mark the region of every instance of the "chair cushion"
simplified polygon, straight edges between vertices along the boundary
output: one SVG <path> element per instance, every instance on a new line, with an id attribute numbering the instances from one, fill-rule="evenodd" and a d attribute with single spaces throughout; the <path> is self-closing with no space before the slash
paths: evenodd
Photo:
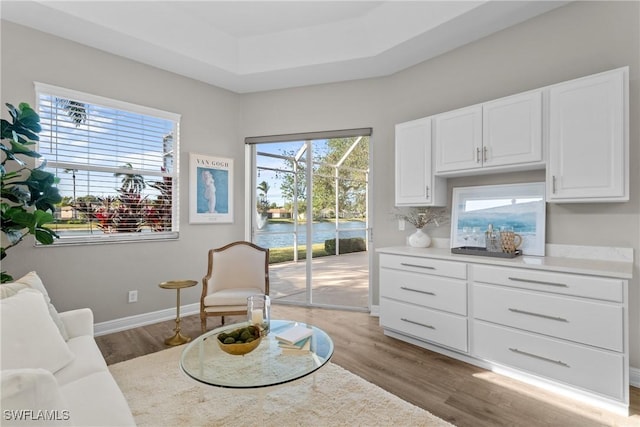
<path id="1" fill-rule="evenodd" d="M 233 289 L 227 289 L 218 291 L 207 295 L 204 299 L 204 306 L 233 306 L 242 305 L 247 306 L 247 297 L 254 295 L 261 295 L 265 293 L 258 288 L 237 288 Z"/>
<path id="2" fill-rule="evenodd" d="M 0 366 L 3 369 L 42 368 L 54 373 L 70 363 L 74 357 L 49 314 L 43 294 L 38 291 L 30 289 L 19 291 L 15 296 L 0 300 L 0 310 L 2 345 L 0 349 Z"/>

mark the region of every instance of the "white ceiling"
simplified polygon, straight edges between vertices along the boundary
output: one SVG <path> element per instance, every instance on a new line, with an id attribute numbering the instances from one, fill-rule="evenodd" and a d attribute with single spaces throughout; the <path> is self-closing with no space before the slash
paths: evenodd
<path id="1" fill-rule="evenodd" d="M 569 1 L 425 1 L 80 1 L 19 1 L 1 0 L 1 18 L 240 93 L 252 92 L 389 75 L 448 51 L 563 5 Z"/>

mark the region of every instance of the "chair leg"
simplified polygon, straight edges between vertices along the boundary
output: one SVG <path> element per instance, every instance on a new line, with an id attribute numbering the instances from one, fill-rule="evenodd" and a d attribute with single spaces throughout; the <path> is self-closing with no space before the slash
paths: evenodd
<path id="1" fill-rule="evenodd" d="M 206 331 L 206 321 L 207 317 L 202 315 L 201 316 L 201 329 L 202 333 L 205 333 Z"/>

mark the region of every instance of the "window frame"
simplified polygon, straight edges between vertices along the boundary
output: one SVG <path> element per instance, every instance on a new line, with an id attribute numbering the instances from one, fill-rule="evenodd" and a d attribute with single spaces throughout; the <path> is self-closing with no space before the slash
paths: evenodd
<path id="1" fill-rule="evenodd" d="M 174 240 L 179 239 L 179 217 L 180 137 L 180 126 L 181 114 L 174 113 L 109 98 L 38 82 L 34 82 L 36 99 L 35 107 L 42 120 L 40 101 L 41 95 L 67 99 L 108 108 L 170 121 L 174 123 L 172 148 L 173 156 L 173 166 L 170 174 L 160 172 L 144 170 L 144 176 L 171 177 L 172 186 L 171 193 L 172 197 L 171 216 L 172 227 L 170 231 L 83 234 L 79 236 L 62 236 L 49 246 L 101 244 L 110 243 L 125 243 L 151 241 Z M 45 156 L 41 159 L 36 159 L 36 166 L 46 159 L 48 169 L 57 169 L 74 167 L 79 165 L 74 163 L 57 162 Z M 129 170 L 87 164 L 87 168 L 77 170 L 92 171 L 103 171 L 125 173 Z M 39 151 L 42 141 L 38 141 L 37 146 Z M 36 242 L 37 247 L 48 247 L 41 245 Z M 133 173 L 140 172 L 134 168 Z"/>

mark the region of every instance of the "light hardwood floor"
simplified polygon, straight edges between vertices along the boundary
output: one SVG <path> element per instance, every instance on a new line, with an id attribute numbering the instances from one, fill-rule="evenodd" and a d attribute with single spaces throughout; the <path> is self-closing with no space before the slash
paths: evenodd
<path id="1" fill-rule="evenodd" d="M 599 426 L 640 426 L 640 389 L 631 387 L 631 417 L 620 417 L 498 375 L 466 363 L 384 336 L 377 319 L 366 313 L 279 305 L 273 305 L 272 318 L 297 320 L 318 326 L 330 334 L 335 344 L 333 362 L 398 396 L 460 427 L 517 426 L 529 427 L 542 426 L 580 427 Z M 162 341 L 173 333 L 174 320 L 98 337 L 96 339 L 108 365 L 167 348 Z M 195 338 L 200 332 L 200 322 L 198 315 L 182 318 L 182 332 Z M 219 319 L 210 319 L 208 326 L 210 330 L 219 325 Z M 231 317 L 227 323 L 243 319 Z"/>

